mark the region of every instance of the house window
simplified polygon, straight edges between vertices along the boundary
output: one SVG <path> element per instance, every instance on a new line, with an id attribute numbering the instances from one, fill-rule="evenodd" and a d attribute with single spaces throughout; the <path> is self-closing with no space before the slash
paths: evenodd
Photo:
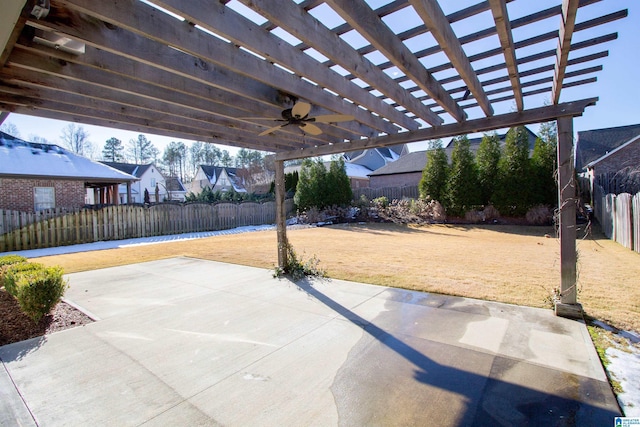
<path id="1" fill-rule="evenodd" d="M 156 178 L 151 178 L 151 187 L 155 187 L 156 185 Z"/>
<path id="2" fill-rule="evenodd" d="M 55 208 L 55 191 L 53 187 L 34 187 L 34 205 L 35 211 L 38 211 Z"/>
<path id="3" fill-rule="evenodd" d="M 221 177 L 220 180 L 220 185 L 223 186 L 227 186 L 228 184 L 227 179 L 225 177 Z"/>

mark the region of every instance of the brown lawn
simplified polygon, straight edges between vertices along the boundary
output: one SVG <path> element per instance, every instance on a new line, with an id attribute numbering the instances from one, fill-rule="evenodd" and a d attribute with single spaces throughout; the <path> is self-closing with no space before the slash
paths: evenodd
<path id="1" fill-rule="evenodd" d="M 551 307 L 549 298 L 559 283 L 559 243 L 552 228 L 517 226 L 458 226 L 450 225 L 404 226 L 392 224 L 370 224 L 366 225 L 337 225 L 329 227 L 288 230 L 289 240 L 297 252 L 306 259 L 316 255 L 329 276 L 335 278 L 538 307 Z M 640 255 L 608 240 L 597 231 L 591 236 L 578 242 L 579 299 L 588 315 L 623 329 L 640 331 Z M 275 230 L 213 237 L 203 239 L 46 257 L 38 260 L 48 265 L 59 264 L 69 273 L 178 256 L 186 256 L 273 269 L 277 261 Z"/>

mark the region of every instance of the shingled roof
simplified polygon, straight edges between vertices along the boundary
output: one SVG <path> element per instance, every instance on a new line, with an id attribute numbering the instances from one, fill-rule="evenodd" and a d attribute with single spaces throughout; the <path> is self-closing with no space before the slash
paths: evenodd
<path id="1" fill-rule="evenodd" d="M 607 154 L 640 134 L 640 124 L 585 131 L 578 132 L 578 139 L 576 143 L 575 162 L 575 168 L 577 172 L 582 172 L 589 163 Z"/>
<path id="2" fill-rule="evenodd" d="M 376 176 L 408 173 L 421 172 L 425 167 L 427 158 L 426 155 L 427 151 L 419 151 L 415 152 L 409 153 L 386 165 L 369 174 L 369 176 Z"/>

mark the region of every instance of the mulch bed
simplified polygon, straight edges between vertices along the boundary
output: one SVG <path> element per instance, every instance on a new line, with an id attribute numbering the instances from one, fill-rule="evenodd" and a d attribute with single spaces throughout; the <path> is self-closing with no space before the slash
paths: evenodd
<path id="1" fill-rule="evenodd" d="M 3 289 L 0 289 L 0 346 L 46 335 L 55 332 L 87 324 L 93 322 L 93 320 L 80 311 L 65 303 L 61 302 L 55 306 L 51 313 L 45 316 L 36 324 L 22 312 L 16 299 L 14 298 Z"/>

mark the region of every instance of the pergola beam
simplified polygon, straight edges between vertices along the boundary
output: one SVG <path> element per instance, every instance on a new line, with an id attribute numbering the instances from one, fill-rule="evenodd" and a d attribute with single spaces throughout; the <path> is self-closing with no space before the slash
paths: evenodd
<path id="1" fill-rule="evenodd" d="M 94 69 L 86 66 L 69 62 L 63 65 L 54 59 L 38 56 L 17 46 L 11 58 L 11 63 L 17 70 L 11 74 L 11 78 L 20 81 L 22 77 L 20 69 L 26 70 L 25 74 L 31 71 L 37 70 L 41 73 L 64 78 L 73 81 L 73 86 L 81 87 L 85 85 L 99 86 L 107 94 L 113 91 L 124 93 L 131 99 L 138 99 L 169 102 L 176 106 L 186 109 L 184 114 L 188 114 L 189 110 L 196 109 L 204 113 L 210 113 L 218 109 L 220 105 L 201 97 L 209 92 L 204 87 L 199 94 L 181 92 L 161 86 L 127 77 L 106 71 Z M 259 139 L 256 134 L 254 139 L 261 143 L 267 140 Z M 34 80 L 38 81 L 38 76 L 33 76 Z M 156 109 L 162 111 L 159 104 Z M 212 117 L 212 122 L 216 123 L 216 119 Z M 6 74 L 11 70 L 5 70 Z M 238 128 L 242 127 L 238 122 Z"/>
<path id="2" fill-rule="evenodd" d="M 466 84 L 469 90 L 474 96 L 486 116 L 492 116 L 494 112 L 490 102 L 471 64 L 450 24 L 448 23 L 447 18 L 436 0 L 410 0 L 411 4 L 432 34 L 455 68 L 460 76 Z M 448 111 L 445 104 L 442 103 L 443 108 Z M 440 99 L 436 98 L 434 100 L 440 103 Z"/>
<path id="3" fill-rule="evenodd" d="M 460 123 L 454 123 L 381 137 L 374 138 L 305 149 L 280 152 L 276 153 L 276 160 L 289 160 L 326 155 L 362 149 L 388 146 L 405 143 L 437 139 L 447 137 L 487 131 L 510 127 L 555 120 L 559 117 L 574 117 L 582 115 L 586 107 L 593 105 L 597 102 L 599 98 L 590 98 L 571 102 L 540 107 L 519 112 L 515 112 L 472 120 Z"/>
<path id="4" fill-rule="evenodd" d="M 559 31 L 559 41 L 557 49 L 556 64 L 552 94 L 553 103 L 558 103 L 559 101 L 569 53 L 571 49 L 571 41 L 574 30 L 577 12 L 579 5 L 579 0 L 563 0 L 562 8 L 561 21 Z"/>
<path id="5" fill-rule="evenodd" d="M 505 2 L 501 0 L 489 0 L 490 5 L 499 39 L 503 50 L 505 61 L 507 67 L 508 75 L 514 94 L 517 110 L 522 111 L 524 107 L 522 92 L 518 70 L 512 33 L 510 22 Z"/>
<path id="6" fill-rule="evenodd" d="M 463 110 L 451 97 L 441 85 L 408 48 L 363 0 L 327 0 L 327 2 L 337 13 L 374 46 L 399 69 L 437 102 L 458 122 L 466 121 L 466 114 Z M 441 121 L 428 120 L 424 119 L 433 125 L 438 125 Z"/>
<path id="7" fill-rule="evenodd" d="M 442 119 L 434 114 L 390 77 L 351 47 L 348 43 L 326 27 L 302 8 L 289 0 L 239 0 L 244 4 L 248 5 L 274 23 L 309 45 L 322 54 L 337 63 L 357 77 L 380 90 L 386 96 L 403 104 L 410 111 L 429 123 L 436 125 L 441 123 Z M 404 127 L 410 130 L 416 129 L 420 126 L 416 122 L 409 126 Z"/>
<path id="8" fill-rule="evenodd" d="M 107 0 L 96 2 L 89 0 L 62 0 L 58 2 L 69 8 L 169 46 L 177 48 L 205 61 L 222 66 L 236 74 L 251 78 L 277 89 L 341 114 L 353 115 L 359 122 L 382 128 L 385 132 L 393 133 L 398 130 L 392 124 L 374 116 L 315 85 L 306 81 L 251 54 L 193 27 L 187 22 L 181 23 L 174 18 L 142 2 L 134 0 Z"/>
<path id="9" fill-rule="evenodd" d="M 406 128 L 416 127 L 415 121 L 360 87 L 351 83 L 350 81 L 300 50 L 290 45 L 277 36 L 270 33 L 230 8 L 219 3 L 206 0 L 194 0 L 187 2 L 180 0 L 154 0 L 154 3 L 170 11 L 185 17 L 189 21 L 229 39 L 233 42 L 253 50 L 260 55 L 293 71 L 297 74 L 337 93 L 341 96 L 350 100 L 393 121 Z M 203 9 L 208 12 L 203 14 Z"/>

